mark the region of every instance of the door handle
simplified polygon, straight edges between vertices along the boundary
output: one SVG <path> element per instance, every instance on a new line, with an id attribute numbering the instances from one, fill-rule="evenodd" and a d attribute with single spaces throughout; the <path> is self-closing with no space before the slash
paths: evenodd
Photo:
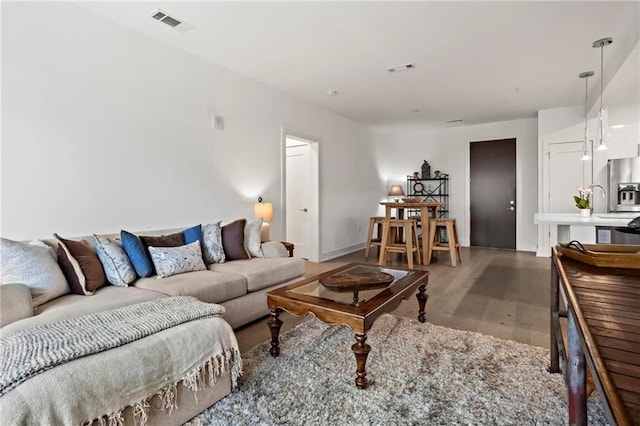
<path id="1" fill-rule="evenodd" d="M 298 209 L 303 212 L 307 212 L 309 210 L 306 208 L 302 209 Z"/>

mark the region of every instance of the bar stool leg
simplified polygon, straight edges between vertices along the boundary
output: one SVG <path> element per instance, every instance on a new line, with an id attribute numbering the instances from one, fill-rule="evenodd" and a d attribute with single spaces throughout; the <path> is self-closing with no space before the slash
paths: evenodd
<path id="1" fill-rule="evenodd" d="M 453 230 L 453 225 L 451 222 L 447 222 L 446 226 L 447 234 L 449 249 L 452 265 L 453 267 L 457 267 L 457 262 L 456 257 L 457 259 L 456 247 L 455 234 Z"/>
<path id="2" fill-rule="evenodd" d="M 390 224 L 386 221 L 383 221 L 382 226 L 382 234 L 380 250 L 379 256 L 379 260 L 378 264 L 382 266 L 385 260 L 386 248 L 386 247 L 388 243 L 389 233 Z"/>
<path id="3" fill-rule="evenodd" d="M 413 236 L 415 243 L 416 246 L 417 262 L 420 265 L 422 265 L 422 259 L 419 240 L 417 230 L 417 223 L 414 223 L 412 227 L 413 229 Z"/>
<path id="4" fill-rule="evenodd" d="M 405 242 L 407 259 L 409 269 L 413 269 L 413 249 L 412 245 L 413 235 L 411 228 L 410 230 L 410 225 L 404 223 L 403 227 L 402 227 L 406 236 Z"/>
<path id="5" fill-rule="evenodd" d="M 373 236 L 373 230 L 375 222 L 374 218 L 370 218 L 369 222 L 369 226 L 367 242 L 365 252 L 365 259 L 368 259 L 372 240 Z"/>
<path id="6" fill-rule="evenodd" d="M 454 237 L 455 235 L 456 250 L 458 257 L 459 262 L 462 262 L 461 254 L 460 241 L 458 237 L 457 231 L 457 227 L 455 221 L 454 222 L 453 227 Z"/>
<path id="7" fill-rule="evenodd" d="M 430 222 L 429 231 L 429 241 L 428 254 L 427 258 L 428 262 L 427 264 L 430 264 L 431 262 L 433 251 L 433 246 L 434 244 L 437 226 L 436 222 L 430 219 L 429 224 Z"/>

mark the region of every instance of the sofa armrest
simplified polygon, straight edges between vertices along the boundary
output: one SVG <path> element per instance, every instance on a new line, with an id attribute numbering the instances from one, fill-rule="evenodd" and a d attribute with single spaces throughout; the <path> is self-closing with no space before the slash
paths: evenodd
<path id="1" fill-rule="evenodd" d="M 280 242 L 276 241 L 269 241 L 262 243 L 261 247 L 265 258 L 285 257 L 289 257 L 289 252 L 285 246 L 285 245 Z"/>
<path id="2" fill-rule="evenodd" d="M 31 294 L 29 289 L 25 284 L 16 283 L 14 284 L 6 284 L 0 285 L 0 327 L 2 327 L 16 321 L 33 316 L 33 311 Z"/>

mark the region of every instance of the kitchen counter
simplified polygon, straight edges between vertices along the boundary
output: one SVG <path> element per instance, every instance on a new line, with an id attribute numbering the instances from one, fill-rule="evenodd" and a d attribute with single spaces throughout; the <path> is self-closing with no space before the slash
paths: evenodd
<path id="1" fill-rule="evenodd" d="M 600 214 L 594 213 L 591 217 L 585 218 L 580 215 L 580 213 L 535 213 L 534 218 L 534 224 L 541 224 L 569 225 L 580 226 L 625 226 L 635 217 L 640 216 L 640 213 L 606 213 Z"/>
<path id="2" fill-rule="evenodd" d="M 534 213 L 534 223 L 538 225 L 548 226 L 549 238 L 550 247 L 538 247 L 537 256 L 551 256 L 551 247 L 559 243 L 566 243 L 572 240 L 577 240 L 585 244 L 595 244 L 598 239 L 596 236 L 596 226 L 611 227 L 625 227 L 633 218 L 640 216 L 640 213 L 595 213 L 589 217 L 582 217 L 580 213 Z M 601 241 L 606 241 L 607 234 L 605 233 L 599 237 Z"/>

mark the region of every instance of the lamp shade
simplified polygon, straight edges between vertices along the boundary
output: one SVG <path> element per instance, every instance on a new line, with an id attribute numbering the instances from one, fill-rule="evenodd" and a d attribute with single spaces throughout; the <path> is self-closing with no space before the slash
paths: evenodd
<path id="1" fill-rule="evenodd" d="M 254 203 L 254 216 L 257 218 L 262 218 L 266 222 L 272 221 L 273 213 L 273 203 Z"/>
<path id="2" fill-rule="evenodd" d="M 405 195 L 401 185 L 392 185 L 389 190 L 388 195 L 389 196 L 403 196 Z"/>

